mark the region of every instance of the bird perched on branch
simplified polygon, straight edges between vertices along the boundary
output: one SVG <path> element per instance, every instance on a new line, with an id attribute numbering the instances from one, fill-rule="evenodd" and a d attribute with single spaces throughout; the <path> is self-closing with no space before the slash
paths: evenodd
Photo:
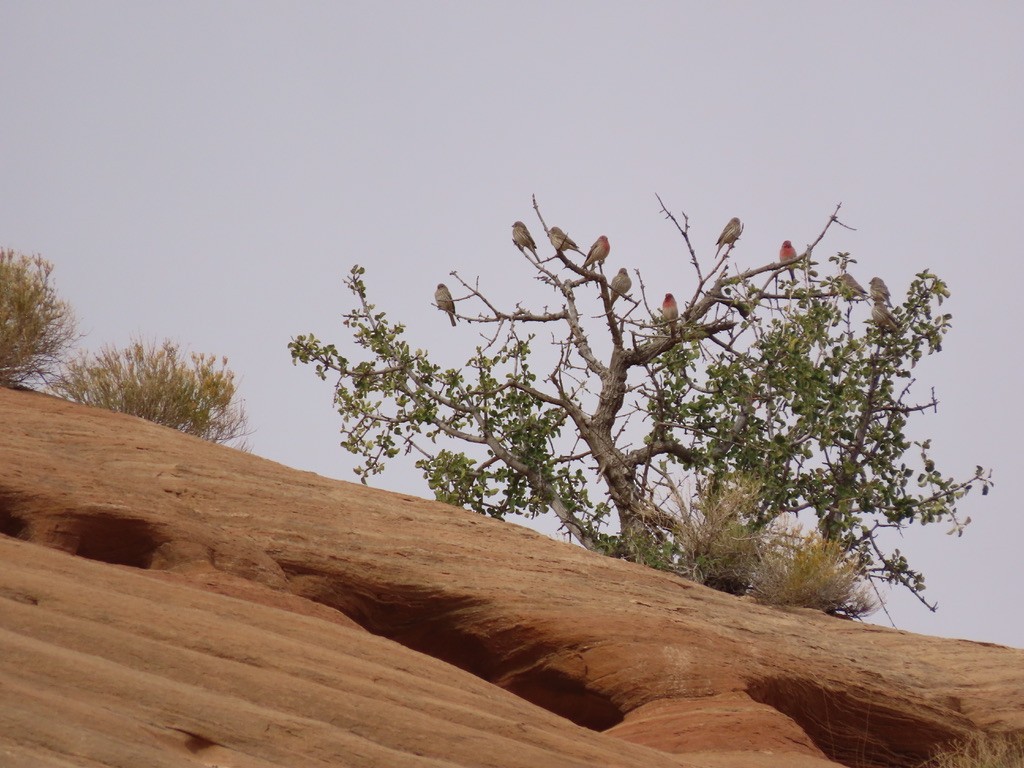
<path id="1" fill-rule="evenodd" d="M 895 333 L 899 331 L 899 325 L 889 308 L 881 300 L 876 300 L 872 308 L 871 318 L 874 323 L 879 326 L 882 330 Z"/>
<path id="2" fill-rule="evenodd" d="M 613 304 L 619 296 L 626 296 L 632 287 L 632 282 L 626 268 L 620 268 L 616 275 L 611 279 L 610 284 L 611 292 L 610 303 Z"/>
<path id="3" fill-rule="evenodd" d="M 551 243 L 560 254 L 566 250 L 572 250 L 582 254 L 577 245 L 568 235 L 559 228 L 552 226 L 549 231 L 549 239 Z"/>
<path id="4" fill-rule="evenodd" d="M 743 225 L 741 221 L 738 217 L 732 217 L 725 226 L 717 241 L 718 248 L 716 252 L 716 258 L 724 246 L 732 246 L 740 236 L 743 230 Z"/>
<path id="5" fill-rule="evenodd" d="M 842 285 L 846 287 L 852 294 L 852 300 L 858 300 L 867 298 L 867 292 L 852 275 L 843 271 L 839 279 Z"/>
<path id="6" fill-rule="evenodd" d="M 440 309 L 448 314 L 453 328 L 456 324 L 455 307 L 452 295 L 445 284 L 439 283 L 435 291 L 434 297 L 436 306 Z"/>
<path id="7" fill-rule="evenodd" d="M 891 306 L 890 291 L 882 279 L 878 277 L 873 277 L 869 283 L 870 295 L 875 302 L 882 302 L 887 306 Z"/>
<path id="8" fill-rule="evenodd" d="M 678 306 L 673 294 L 667 293 L 663 301 L 661 309 L 663 320 L 670 322 L 674 329 L 675 323 L 679 316 Z"/>
<path id="9" fill-rule="evenodd" d="M 779 254 L 779 260 L 783 263 L 788 263 L 797 259 L 798 255 L 790 240 L 785 240 L 782 244 Z M 795 272 L 791 266 L 788 270 L 791 279 L 795 279 Z"/>
<path id="10" fill-rule="evenodd" d="M 585 268 L 602 264 L 610 252 L 610 245 L 608 239 L 605 235 L 601 235 L 590 248 L 583 266 Z"/>
<path id="11" fill-rule="evenodd" d="M 749 318 L 752 313 L 750 305 L 743 301 L 730 298 L 721 298 L 716 301 L 721 304 L 737 310 L 743 320 Z"/>
<path id="12" fill-rule="evenodd" d="M 520 221 L 515 221 L 512 226 L 512 240 L 518 249 L 525 254 L 525 250 L 529 250 L 533 255 L 535 259 L 537 258 L 535 241 L 524 223 Z"/>

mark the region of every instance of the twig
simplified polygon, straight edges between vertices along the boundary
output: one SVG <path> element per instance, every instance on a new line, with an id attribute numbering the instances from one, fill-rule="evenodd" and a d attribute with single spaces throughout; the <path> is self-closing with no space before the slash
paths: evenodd
<path id="1" fill-rule="evenodd" d="M 544 230 L 547 236 L 549 232 L 549 229 L 544 220 L 539 208 L 535 193 L 532 196 L 533 207 Z"/>
<path id="2" fill-rule="evenodd" d="M 810 255 L 814 249 L 824 237 L 830 226 L 835 223 L 851 231 L 857 231 L 856 229 L 847 225 L 839 220 L 837 216 L 842 204 L 840 201 L 836 206 L 828 221 L 823 229 L 816 239 L 808 246 L 805 252 L 801 257 Z"/>
<path id="3" fill-rule="evenodd" d="M 668 209 L 657 193 L 655 194 L 661 207 L 662 212 L 674 223 L 685 241 L 691 257 L 691 260 L 697 272 L 699 282 L 703 284 L 703 278 L 697 256 L 688 235 L 688 218 L 684 211 L 682 215 L 686 226 L 681 226 L 673 214 Z"/>

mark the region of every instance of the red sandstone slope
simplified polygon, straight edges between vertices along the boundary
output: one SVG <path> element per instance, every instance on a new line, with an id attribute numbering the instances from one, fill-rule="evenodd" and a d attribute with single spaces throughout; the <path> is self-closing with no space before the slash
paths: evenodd
<path id="1" fill-rule="evenodd" d="M 833 619 L 810 612 L 769 609 L 437 503 L 372 490 L 298 471 L 133 419 L 33 394 L 0 390 L 0 532 L 20 541 L 0 538 L 0 753 L 9 764 L 93 766 L 146 765 L 646 765 L 768 766 L 913 765 L 946 740 L 978 730 L 1024 732 L 1024 651 L 915 635 Z M 79 557 L 42 550 L 39 543 Z"/>

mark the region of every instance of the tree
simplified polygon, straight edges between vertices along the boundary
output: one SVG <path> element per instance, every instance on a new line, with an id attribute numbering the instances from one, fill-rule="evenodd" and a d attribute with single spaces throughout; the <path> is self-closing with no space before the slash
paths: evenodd
<path id="1" fill-rule="evenodd" d="M 50 278 L 54 266 L 40 256 L 26 256 L 9 249 L 0 249 L 0 385 L 9 387 L 26 385 L 38 381 L 45 381 L 54 375 L 66 352 L 79 338 L 75 316 L 69 304 L 58 297 Z"/>
<path id="2" fill-rule="evenodd" d="M 105 347 L 93 356 L 84 352 L 69 363 L 51 386 L 55 394 L 73 401 L 140 417 L 212 442 L 225 443 L 243 438 L 248 434 L 247 417 L 235 397 L 237 390 L 233 372 L 227 368 L 227 358 L 221 358 L 219 368 L 213 355 L 192 353 L 188 362 L 176 343 L 168 340 L 158 347 L 134 339 L 125 349 Z"/>
<path id="3" fill-rule="evenodd" d="M 820 277 L 811 256 L 838 219 L 838 205 L 815 240 L 797 257 L 729 274 L 735 238 L 706 263 L 697 257 L 685 213 L 681 223 L 662 203 L 661 210 L 681 234 L 698 286 L 672 320 L 651 309 L 642 275 L 636 274 L 639 298 L 617 297 L 601 269 L 585 269 L 560 250 L 545 256 L 520 247 L 527 266 L 555 297 L 555 309 L 498 308 L 480 289 L 453 272 L 476 313 L 460 312 L 458 317 L 489 330 L 462 368 L 442 368 L 404 341 L 404 326 L 392 322 L 369 301 L 364 268 L 355 265 L 345 280 L 357 303 L 343 317 L 355 344 L 344 354 L 310 334 L 295 336 L 289 346 L 294 363 L 312 364 L 321 380 L 336 375 L 335 403 L 342 418 L 343 447 L 363 458 L 357 472 L 364 482 L 404 450 L 422 454 L 417 463 L 437 499 L 495 516 L 555 513 L 565 531 L 586 548 L 670 569 L 678 559 L 678 517 L 668 508 L 681 476 L 692 480 L 696 503 L 740 478 L 757 483 L 761 497 L 744 522 L 752 530 L 764 529 L 782 514 L 814 513 L 819 534 L 856 557 L 864 576 L 905 585 L 923 601 L 924 580 L 899 551 L 886 552 L 877 535 L 884 530 L 949 520 L 962 533 L 956 502 L 977 485 L 987 494 L 991 475 L 979 466 L 969 478 L 955 481 L 935 469 L 928 440 L 912 441 L 904 434 L 909 417 L 938 407 L 934 395 L 922 402 L 911 401 L 912 369 L 925 356 L 939 351 L 952 316 L 936 311 L 950 293 L 937 275 L 921 270 L 889 321 L 859 324 L 861 294 L 842 276 L 854 261 L 846 252 L 829 258 L 836 274 Z M 545 356 L 534 349 L 538 331 L 550 333 L 553 354 L 540 375 Z M 784 280 L 779 272 L 800 269 L 797 279 Z M 545 232 L 550 232 L 535 201 L 534 209 Z M 596 299 L 598 320 L 587 317 Z"/>

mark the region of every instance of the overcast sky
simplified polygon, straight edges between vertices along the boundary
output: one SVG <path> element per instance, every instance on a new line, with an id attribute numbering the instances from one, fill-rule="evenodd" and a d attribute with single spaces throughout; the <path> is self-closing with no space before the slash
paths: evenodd
<path id="1" fill-rule="evenodd" d="M 710 247 L 727 219 L 738 214 L 747 226 L 734 256 L 742 267 L 768 262 L 786 237 L 799 247 L 813 240 L 836 205 L 855 232 L 835 230 L 817 253 L 852 252 L 862 282 L 879 273 L 900 296 L 915 273 L 928 267 L 949 282 L 954 326 L 942 354 L 919 367 L 922 398 L 935 386 L 940 412 L 918 418 L 918 436 L 932 435 L 939 469 L 960 478 L 979 464 L 995 469 L 993 494 L 968 497 L 961 509 L 975 520 L 962 539 L 945 536 L 946 525 L 910 529 L 900 546 L 926 575 L 933 615 L 906 594 L 891 594 L 888 609 L 900 629 L 1024 646 L 1022 462 L 1020 247 L 1024 120 L 1024 6 L 1018 3 L 496 2 L 0 2 L 0 245 L 41 254 L 56 264 L 56 285 L 80 316 L 87 348 L 126 343 L 132 335 L 178 340 L 196 351 L 227 355 L 241 380 L 257 455 L 348 481 L 354 461 L 341 451 L 330 388 L 291 363 L 286 342 L 307 331 L 339 344 L 347 339 L 337 318 L 350 302 L 341 282 L 352 263 L 365 265 L 372 299 L 410 327 L 410 341 L 454 365 L 478 342 L 475 329 L 455 328 L 431 306 L 433 286 L 455 268 L 504 300 L 540 295 L 510 242 L 510 222 L 521 218 L 539 233 L 530 205 L 535 192 L 548 221 L 566 228 L 585 248 L 600 233 L 610 236 L 613 266 L 639 267 L 655 291 L 692 292 L 693 282 L 676 232 L 659 214 L 655 194 L 689 217 L 697 245 Z M 414 470 L 398 468 L 373 484 L 421 496 L 431 495 Z"/>

